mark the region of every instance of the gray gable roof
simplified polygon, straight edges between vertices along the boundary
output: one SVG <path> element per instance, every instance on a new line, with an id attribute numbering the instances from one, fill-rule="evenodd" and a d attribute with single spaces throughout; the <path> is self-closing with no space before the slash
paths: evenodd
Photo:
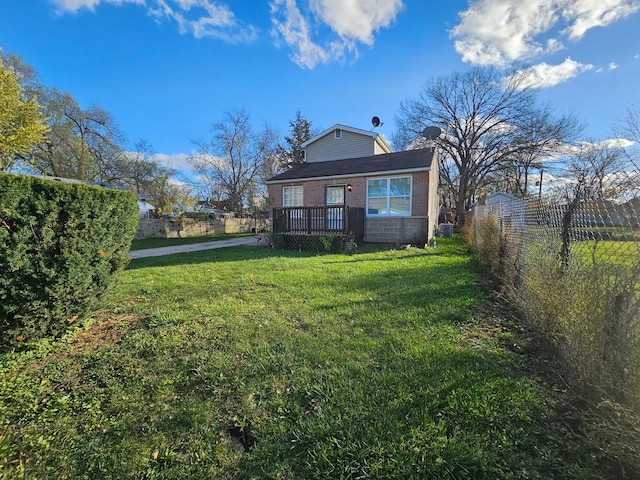
<path id="1" fill-rule="evenodd" d="M 430 171 L 434 153 L 429 147 L 424 149 L 410 150 L 392 153 L 375 155 L 363 157 L 321 162 L 305 163 L 296 166 L 267 180 L 267 183 L 273 183 L 296 180 L 305 180 L 330 177 L 355 176 L 397 173 L 413 171 Z"/>

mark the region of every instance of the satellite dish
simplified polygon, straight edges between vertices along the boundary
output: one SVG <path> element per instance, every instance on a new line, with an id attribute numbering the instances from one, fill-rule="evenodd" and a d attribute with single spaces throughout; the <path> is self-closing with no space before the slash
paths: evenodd
<path id="1" fill-rule="evenodd" d="M 383 123 L 378 116 L 373 116 L 371 120 L 371 122 L 373 126 L 373 128 L 383 125 Z"/>
<path id="2" fill-rule="evenodd" d="M 439 137 L 441 133 L 441 129 L 439 127 L 435 126 L 430 126 L 425 128 L 422 132 L 422 136 L 426 138 L 428 140 L 433 140 Z"/>

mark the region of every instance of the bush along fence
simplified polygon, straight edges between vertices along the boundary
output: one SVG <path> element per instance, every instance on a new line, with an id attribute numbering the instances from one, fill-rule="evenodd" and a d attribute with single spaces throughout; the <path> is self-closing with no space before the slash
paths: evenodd
<path id="1" fill-rule="evenodd" d="M 640 199 L 638 195 L 608 200 L 589 194 L 589 190 L 578 182 L 572 185 L 571 195 L 558 196 L 551 193 L 536 198 L 475 207 L 472 218 L 465 228 L 471 244 L 499 282 L 508 298 L 530 322 L 551 339 L 569 371 L 568 377 L 592 396 L 593 404 L 607 405 L 615 410 L 611 417 L 619 418 L 621 411 L 629 422 L 613 422 L 618 426 L 624 424 L 617 433 L 609 422 L 600 434 L 609 437 L 607 448 L 613 448 L 615 457 L 633 458 L 633 463 L 640 464 L 640 326 Z"/>
<path id="2" fill-rule="evenodd" d="M 129 263 L 128 252 L 138 224 L 138 205 L 133 193 L 75 183 L 65 183 L 20 175 L 0 174 L 0 349 L 15 346 L 33 339 L 58 335 L 97 306 L 104 293 L 114 280 L 114 275 Z"/>

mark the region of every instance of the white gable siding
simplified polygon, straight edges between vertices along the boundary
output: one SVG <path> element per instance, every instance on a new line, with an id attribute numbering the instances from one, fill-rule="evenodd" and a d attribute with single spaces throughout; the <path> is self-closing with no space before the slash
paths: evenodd
<path id="1" fill-rule="evenodd" d="M 391 152 L 387 150 L 382 148 L 382 146 L 377 142 L 376 141 L 374 145 L 375 149 L 374 154 L 378 155 L 381 154 L 389 153 Z"/>
<path id="2" fill-rule="evenodd" d="M 342 130 L 342 138 L 336 139 L 333 131 L 323 137 L 308 145 L 306 149 L 306 162 L 317 162 L 369 156 L 383 152 L 379 151 L 374 138 L 364 135 Z"/>

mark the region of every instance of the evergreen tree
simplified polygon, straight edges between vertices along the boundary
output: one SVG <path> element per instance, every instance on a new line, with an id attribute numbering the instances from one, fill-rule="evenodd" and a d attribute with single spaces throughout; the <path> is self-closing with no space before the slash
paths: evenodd
<path id="1" fill-rule="evenodd" d="M 279 163 L 282 170 L 287 170 L 294 166 L 305 162 L 305 158 L 304 151 L 301 145 L 312 137 L 311 128 L 311 122 L 301 115 L 300 110 L 297 110 L 295 120 L 289 120 L 290 130 L 290 135 L 285 137 L 287 148 L 280 147 L 279 157 L 280 161 Z"/>

